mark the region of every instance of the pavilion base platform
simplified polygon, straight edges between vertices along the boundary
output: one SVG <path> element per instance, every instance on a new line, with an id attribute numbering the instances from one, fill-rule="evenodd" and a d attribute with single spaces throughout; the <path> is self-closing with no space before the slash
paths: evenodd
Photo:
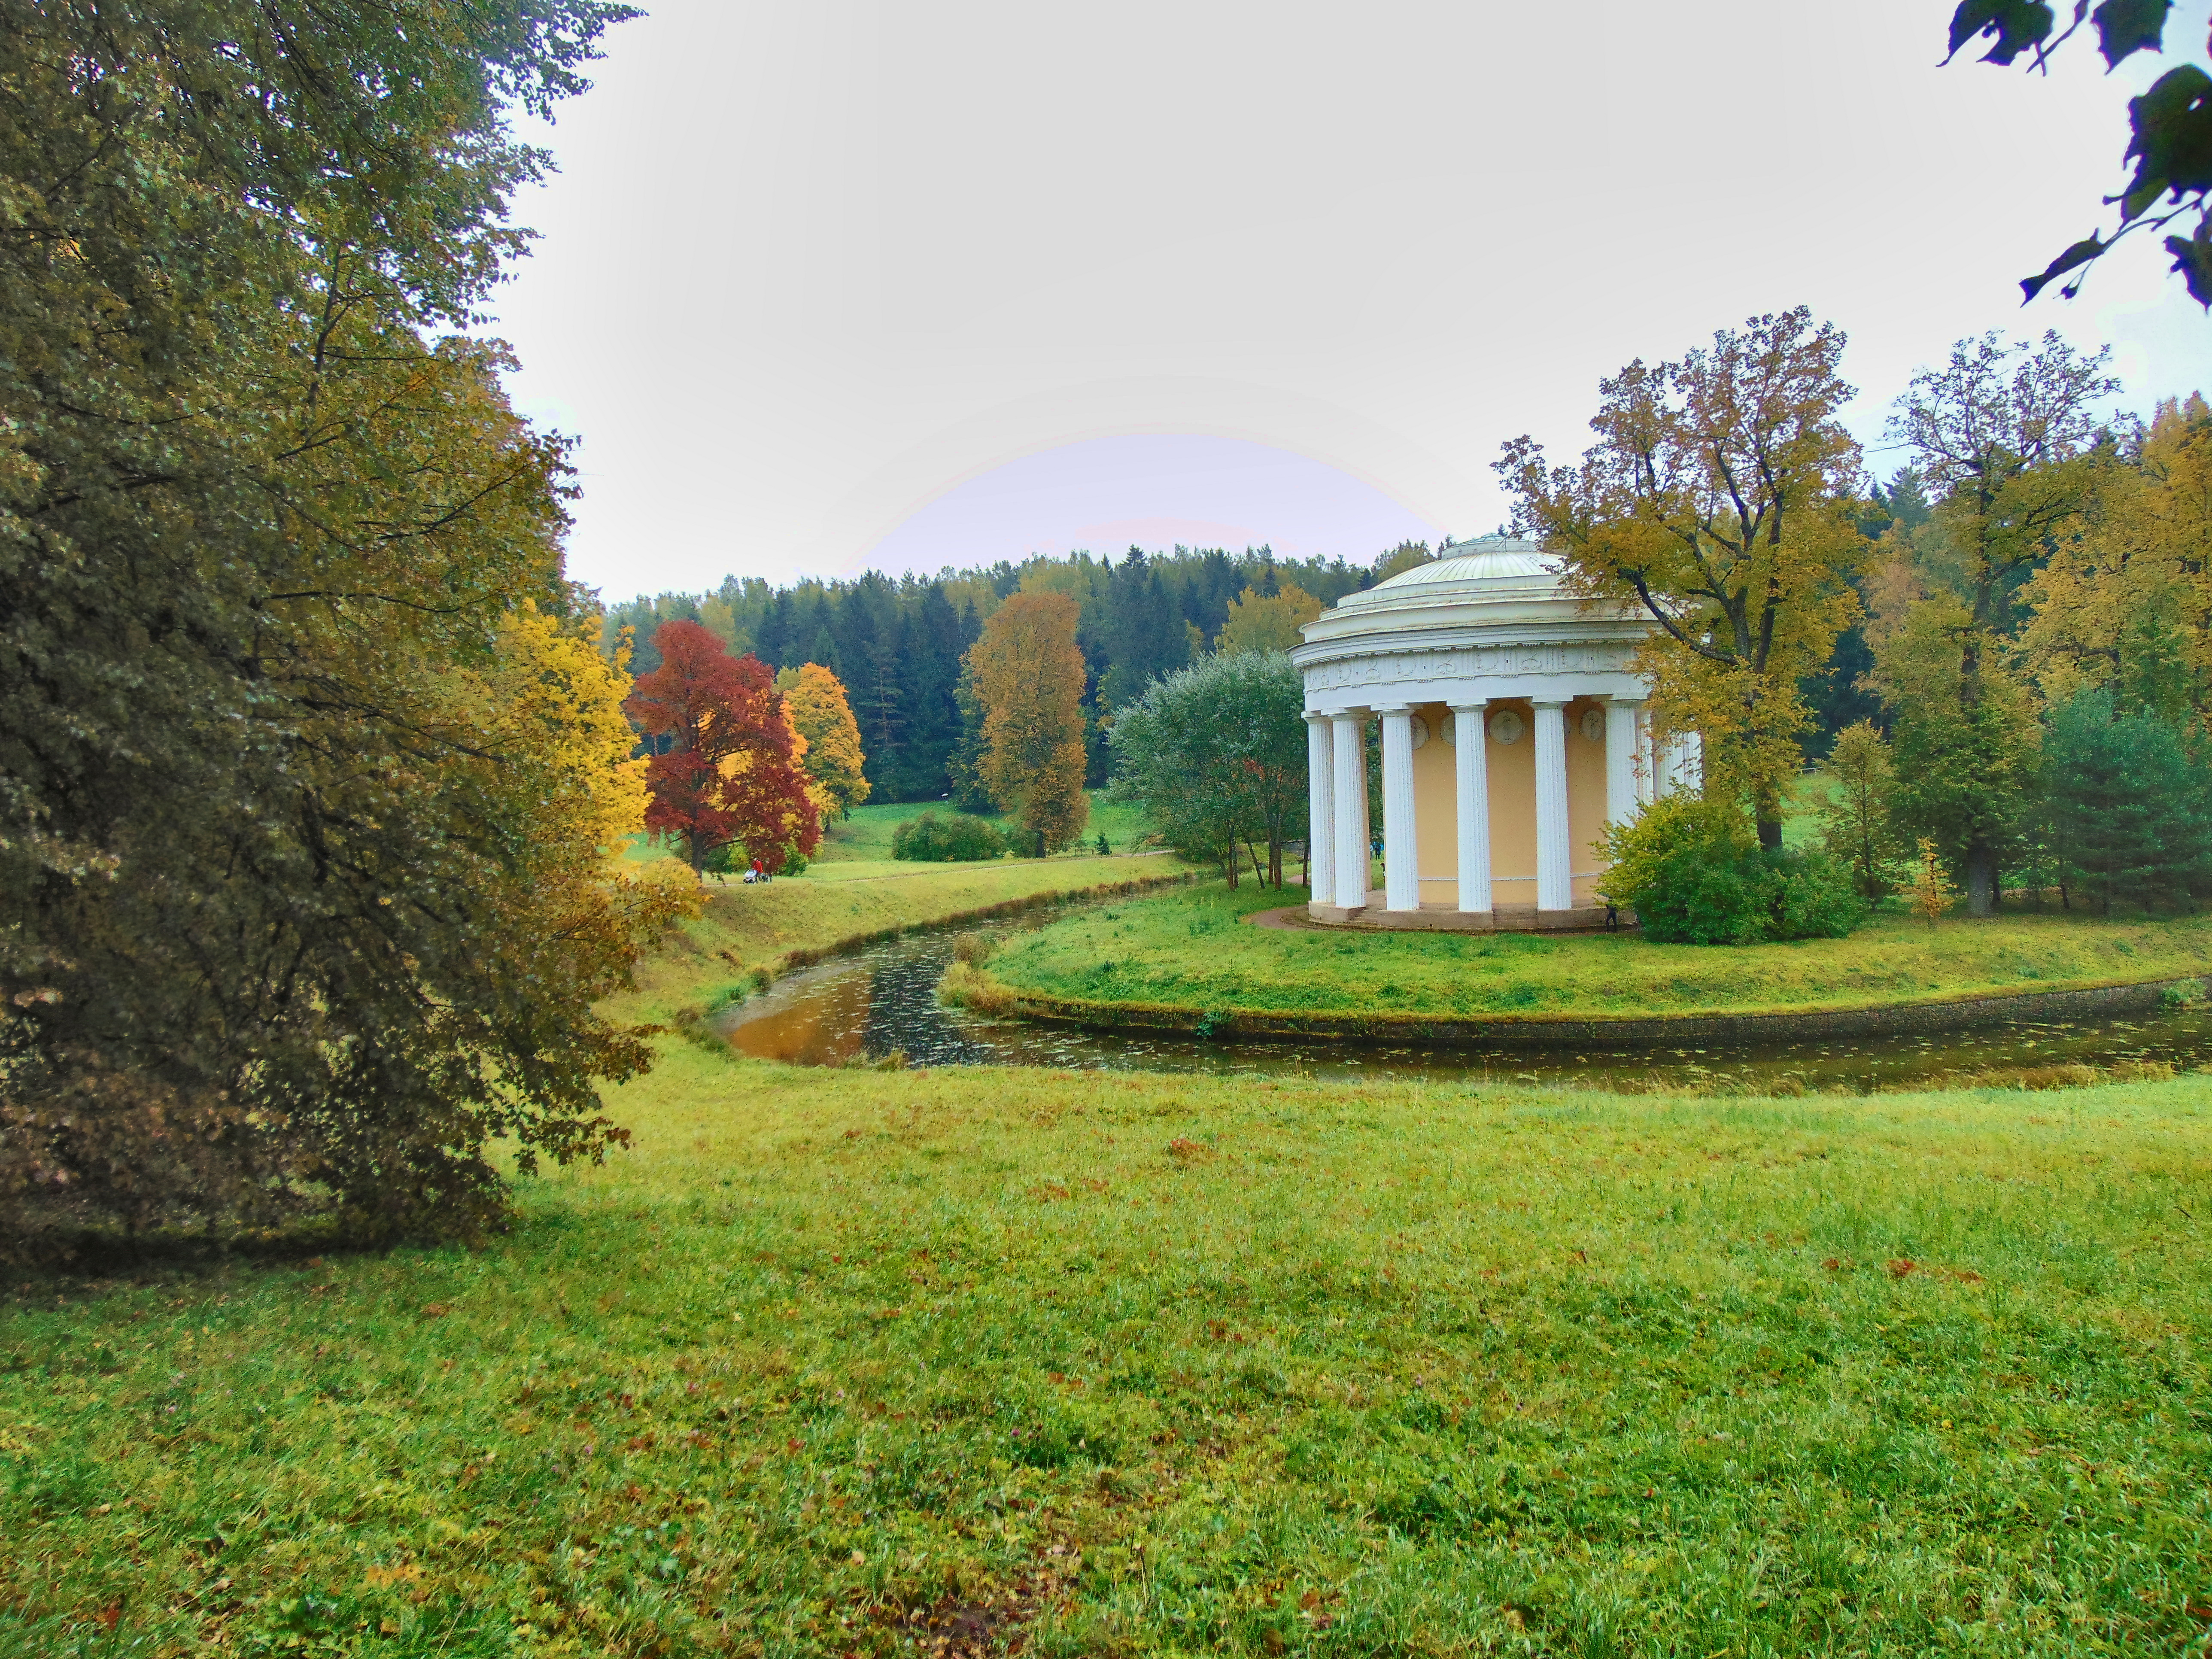
<path id="1" fill-rule="evenodd" d="M 1628 930 L 1637 927 L 1633 911 L 1620 910 L 1610 926 L 1606 907 L 1580 907 L 1561 910 L 1539 910 L 1534 905 L 1501 905 L 1486 913 L 1462 911 L 1442 902 L 1424 902 L 1419 911 L 1395 911 L 1385 908 L 1385 895 L 1379 890 L 1370 893 L 1368 905 L 1352 908 L 1316 902 L 1303 908 L 1305 920 L 1315 925 L 1379 931 L 1436 931 L 1465 933 L 1522 932 L 1595 932 Z"/>

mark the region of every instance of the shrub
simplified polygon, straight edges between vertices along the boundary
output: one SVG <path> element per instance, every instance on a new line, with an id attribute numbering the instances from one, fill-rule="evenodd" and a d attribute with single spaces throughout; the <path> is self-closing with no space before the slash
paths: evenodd
<path id="1" fill-rule="evenodd" d="M 996 827 L 984 819 L 963 812 L 941 817 L 933 811 L 925 811 L 920 817 L 900 823 L 894 831 L 891 853 L 895 860 L 939 862 L 975 861 L 996 858 L 1006 853 L 1007 842 Z"/>
<path id="2" fill-rule="evenodd" d="M 804 873 L 810 863 L 809 858 L 794 846 L 786 848 L 784 858 L 778 873 L 786 876 L 797 876 Z"/>
<path id="3" fill-rule="evenodd" d="M 1647 936 L 1658 942 L 1708 945 L 1747 945 L 1780 939 L 1844 936 L 1865 912 L 1844 865 L 1826 854 L 1791 850 L 1767 851 L 1758 845 L 1747 817 L 1730 805 L 1677 796 L 1652 805 L 1635 823 L 1610 830 L 1605 847 L 1613 866 L 1605 889 L 1610 900 L 1633 908 Z"/>

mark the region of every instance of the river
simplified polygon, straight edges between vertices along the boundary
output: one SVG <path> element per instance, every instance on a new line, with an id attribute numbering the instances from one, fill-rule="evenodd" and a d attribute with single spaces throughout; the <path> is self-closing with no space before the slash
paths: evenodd
<path id="1" fill-rule="evenodd" d="M 908 1066 L 1006 1065 L 1314 1077 L 1329 1079 L 1424 1078 L 1471 1081 L 1570 1082 L 1635 1091 L 1674 1087 L 1730 1091 L 1886 1091 L 1978 1076 L 1996 1083 L 2086 1081 L 2072 1066 L 2105 1071 L 2149 1063 L 2192 1070 L 2212 1062 L 2212 1009 L 2184 1010 L 2149 1018 L 2008 1025 L 1966 1032 L 1785 1044 L 1537 1051 L 1358 1044 L 1320 1040 L 1218 1041 L 1161 1032 L 1111 1031 L 991 1018 L 940 1006 L 934 993 L 962 931 L 1000 938 L 1066 916 L 1060 908 L 949 931 L 917 932 L 797 972 L 718 1017 L 714 1028 L 739 1053 L 806 1065 L 864 1065 L 901 1054 Z"/>

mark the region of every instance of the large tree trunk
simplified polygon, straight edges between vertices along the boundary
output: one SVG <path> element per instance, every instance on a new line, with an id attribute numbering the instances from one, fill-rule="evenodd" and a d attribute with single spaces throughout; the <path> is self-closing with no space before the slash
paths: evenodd
<path id="1" fill-rule="evenodd" d="M 1761 848 L 1768 851 L 1780 851 L 1783 846 L 1783 826 L 1779 817 L 1769 817 L 1762 814 L 1756 818 L 1757 833 Z"/>
<path id="2" fill-rule="evenodd" d="M 1969 914 L 1978 917 L 1987 917 L 1993 914 L 1996 887 L 1996 860 L 1994 851 L 1985 840 L 1977 838 L 1969 847 L 1966 860 L 1966 894 Z"/>

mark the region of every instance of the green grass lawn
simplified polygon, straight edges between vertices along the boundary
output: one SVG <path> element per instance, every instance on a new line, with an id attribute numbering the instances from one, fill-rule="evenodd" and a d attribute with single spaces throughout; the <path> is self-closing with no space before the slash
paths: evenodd
<path id="1" fill-rule="evenodd" d="M 2201 1654 L 2212 1612 L 2211 1094 L 2200 1079 L 2057 1092 L 1717 1102 L 1108 1073 L 799 1072 L 668 1042 L 660 1070 L 610 1095 L 637 1142 L 610 1164 L 523 1183 L 516 1228 L 486 1247 L 133 1270 L 112 1279 L 22 1283 L 0 1317 L 0 1649 L 12 1655 L 905 1655 L 981 1632 L 1036 1654 Z"/>
<path id="2" fill-rule="evenodd" d="M 1253 911 L 1303 901 L 1303 893 L 1212 884 L 1076 915 L 1008 942 L 990 961 L 988 975 L 1007 987 L 1055 996 L 1225 1012 L 1498 1015 L 1849 1007 L 1899 999 L 2039 989 L 2212 974 L 2212 919 L 2106 922 L 2078 913 L 1948 919 L 1933 928 L 1893 911 L 1874 917 L 1848 938 L 1740 948 L 1656 945 L 1635 934 L 1464 934 L 1260 930 L 1240 921 Z"/>

